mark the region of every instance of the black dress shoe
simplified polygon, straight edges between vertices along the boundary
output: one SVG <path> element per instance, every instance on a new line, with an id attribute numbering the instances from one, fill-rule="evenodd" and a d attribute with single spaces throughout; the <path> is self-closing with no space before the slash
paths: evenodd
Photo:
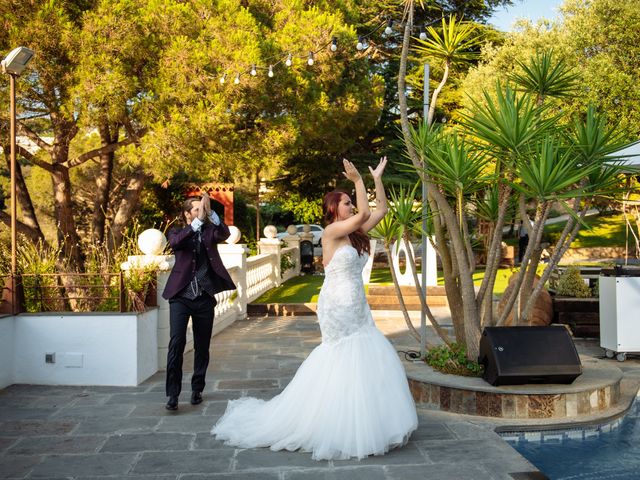
<path id="1" fill-rule="evenodd" d="M 171 396 L 168 401 L 166 405 L 166 409 L 169 410 L 174 411 L 178 409 L 178 396 Z"/>
<path id="2" fill-rule="evenodd" d="M 202 393 L 200 392 L 193 391 L 191 397 L 191 404 L 193 405 L 197 405 L 201 403 L 202 403 L 203 399 L 202 398 Z"/>

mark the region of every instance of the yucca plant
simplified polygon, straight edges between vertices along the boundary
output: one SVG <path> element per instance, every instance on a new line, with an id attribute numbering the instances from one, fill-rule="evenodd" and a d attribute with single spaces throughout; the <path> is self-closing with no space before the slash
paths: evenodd
<path id="1" fill-rule="evenodd" d="M 535 56 L 529 59 L 528 63 L 518 61 L 517 64 L 523 72 L 510 74 L 509 78 L 524 91 L 530 94 L 535 95 L 537 104 L 541 105 L 548 96 L 557 98 L 574 96 L 577 92 L 577 84 L 579 77 L 566 63 L 555 61 L 553 50 L 536 51 Z"/>
<path id="2" fill-rule="evenodd" d="M 450 16 L 448 20 L 443 17 L 441 31 L 431 26 L 427 27 L 428 38 L 424 40 L 417 39 L 418 44 L 415 48 L 424 64 L 426 59 L 440 63 L 443 69 L 443 77 L 433 92 L 429 109 L 427 123 L 432 124 L 438 97 L 449 77 L 451 67 L 456 64 L 468 62 L 477 59 L 479 54 L 476 48 L 481 44 L 482 38 L 476 24 L 469 22 L 460 21 L 454 16 Z"/>
<path id="3" fill-rule="evenodd" d="M 503 230 L 516 202 L 522 219 L 527 215 L 527 207 L 535 209 L 534 223 L 530 233 L 530 240 L 517 280 L 520 287 L 513 295 L 524 292 L 522 318 L 527 318 L 549 272 L 558 261 L 579 229 L 581 216 L 594 196 L 610 194 L 617 174 L 616 168 L 604 162 L 604 152 L 620 147 L 602 119 L 596 121 L 593 110 L 573 126 L 547 106 L 546 98 L 571 95 L 577 78 L 561 59 L 549 52 L 543 53 L 520 65 L 520 72 L 511 76 L 512 85 L 499 81 L 464 115 L 461 127 L 466 140 L 448 143 L 428 126 L 418 133 L 410 127 L 404 95 L 400 95 L 401 126 L 408 156 L 416 172 L 427 187 L 437 246 L 444 272 L 445 284 L 457 340 L 466 345 L 469 360 L 477 358 L 481 327 L 509 315 L 515 303 L 513 298 L 497 319 L 493 311 L 493 290 L 500 259 Z M 532 288 L 540 257 L 542 229 L 553 201 L 563 203 L 571 216 L 571 225 L 560 239 L 540 282 Z M 485 215 L 492 219 L 487 241 L 488 248 L 485 275 L 477 293 L 471 279 L 475 266 L 471 251 L 474 237 L 466 228 L 466 215 L 479 211 L 483 201 Z M 401 57 L 398 85 L 400 92 L 404 92 L 404 65 Z M 408 54 L 408 39 L 406 35 L 402 55 Z"/>

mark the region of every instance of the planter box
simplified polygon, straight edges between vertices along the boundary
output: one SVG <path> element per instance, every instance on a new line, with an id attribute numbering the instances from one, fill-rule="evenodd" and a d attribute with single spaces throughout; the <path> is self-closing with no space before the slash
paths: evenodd
<path id="1" fill-rule="evenodd" d="M 599 311 L 599 298 L 587 298 L 561 297 L 556 295 L 552 297 L 553 301 L 554 323 L 565 324 L 569 326 L 574 336 L 579 337 L 587 337 L 598 338 L 600 334 Z"/>
<path id="2" fill-rule="evenodd" d="M 13 363 L 12 382 L 21 384 L 133 386 L 138 385 L 158 370 L 157 326 L 158 309 L 154 308 L 142 313 L 55 313 L 23 314 L 13 317 Z"/>

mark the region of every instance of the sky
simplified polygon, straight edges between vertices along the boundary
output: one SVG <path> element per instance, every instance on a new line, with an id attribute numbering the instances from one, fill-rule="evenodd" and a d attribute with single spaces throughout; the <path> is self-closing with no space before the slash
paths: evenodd
<path id="1" fill-rule="evenodd" d="M 554 19 L 558 14 L 558 7 L 564 2 L 561 0 L 514 0 L 514 6 L 500 8 L 490 19 L 489 23 L 493 24 L 498 30 L 506 31 L 510 31 L 513 24 L 518 18 L 525 18 L 534 22 L 540 18 Z"/>

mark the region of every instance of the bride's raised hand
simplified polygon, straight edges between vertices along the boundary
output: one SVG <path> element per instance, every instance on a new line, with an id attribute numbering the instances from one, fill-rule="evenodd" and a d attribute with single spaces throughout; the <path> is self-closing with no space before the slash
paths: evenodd
<path id="1" fill-rule="evenodd" d="M 343 163 L 344 169 L 343 175 L 348 179 L 354 183 L 360 180 L 361 178 L 360 174 L 352 163 L 346 159 L 343 159 Z"/>
<path id="2" fill-rule="evenodd" d="M 387 163 L 387 157 L 385 156 L 380 159 L 380 160 L 378 165 L 375 170 L 370 166 L 368 167 L 372 176 L 375 179 L 373 180 L 381 178 Z"/>

